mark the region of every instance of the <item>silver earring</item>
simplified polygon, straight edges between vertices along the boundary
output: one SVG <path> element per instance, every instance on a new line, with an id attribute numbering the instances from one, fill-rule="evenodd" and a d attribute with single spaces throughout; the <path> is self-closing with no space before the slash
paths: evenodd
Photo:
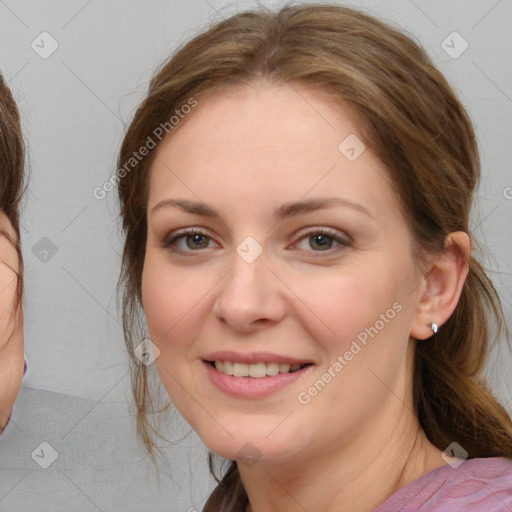
<path id="1" fill-rule="evenodd" d="M 439 327 L 437 323 L 433 322 L 432 321 L 429 325 L 434 334 L 437 334 Z"/>

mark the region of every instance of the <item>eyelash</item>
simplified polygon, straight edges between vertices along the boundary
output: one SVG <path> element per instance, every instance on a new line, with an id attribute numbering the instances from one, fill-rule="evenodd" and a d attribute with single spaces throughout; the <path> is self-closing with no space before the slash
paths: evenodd
<path id="1" fill-rule="evenodd" d="M 342 238 L 336 231 L 329 228 L 317 228 L 306 232 L 299 239 L 299 241 L 309 238 L 315 235 L 325 235 L 339 244 L 333 248 L 318 251 L 310 250 L 306 252 L 320 253 L 319 255 L 313 257 L 321 257 L 322 252 L 332 256 L 333 252 L 337 252 L 343 248 L 352 247 L 352 241 L 347 238 Z M 201 235 L 207 239 L 211 240 L 213 239 L 203 231 L 197 228 L 190 228 L 186 230 L 173 233 L 163 241 L 163 247 L 175 253 L 186 256 L 195 256 L 195 253 L 203 252 L 201 249 L 193 250 L 194 249 L 184 250 L 177 248 L 176 243 L 179 240 L 195 234 Z"/>

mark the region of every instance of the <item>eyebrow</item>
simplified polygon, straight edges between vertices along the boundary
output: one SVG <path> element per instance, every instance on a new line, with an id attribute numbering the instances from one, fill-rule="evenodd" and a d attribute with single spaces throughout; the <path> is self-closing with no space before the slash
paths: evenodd
<path id="1" fill-rule="evenodd" d="M 274 219 L 277 223 L 287 217 L 303 213 L 310 212 L 334 206 L 348 207 L 357 211 L 374 220 L 374 217 L 364 206 L 342 198 L 336 197 L 328 197 L 326 198 L 318 198 L 294 202 L 285 203 L 277 208 L 273 214 Z M 177 207 L 188 213 L 194 214 L 216 219 L 223 221 L 222 217 L 216 210 L 204 203 L 182 199 L 165 199 L 157 204 L 151 209 L 151 213 L 163 207 Z"/>

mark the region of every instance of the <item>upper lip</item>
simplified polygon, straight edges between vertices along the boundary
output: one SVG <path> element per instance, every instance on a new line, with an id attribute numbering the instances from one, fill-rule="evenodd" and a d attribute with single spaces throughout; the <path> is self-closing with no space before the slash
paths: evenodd
<path id="1" fill-rule="evenodd" d="M 302 359 L 266 352 L 259 352 L 243 353 L 231 351 L 219 351 L 210 354 L 204 357 L 204 360 L 209 362 L 216 361 L 226 361 L 238 363 L 252 364 L 264 362 L 265 363 L 292 364 L 299 364 L 303 365 L 312 363 L 310 360 Z"/>

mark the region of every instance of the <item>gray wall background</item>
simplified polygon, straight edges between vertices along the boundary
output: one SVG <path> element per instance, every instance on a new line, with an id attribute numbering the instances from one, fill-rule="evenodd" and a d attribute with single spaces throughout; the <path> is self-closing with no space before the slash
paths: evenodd
<path id="1" fill-rule="evenodd" d="M 116 303 L 116 284 L 120 261 L 121 241 L 118 233 L 116 192 L 99 201 L 92 194 L 116 168 L 115 160 L 125 126 L 145 92 L 149 78 L 157 66 L 206 23 L 253 6 L 255 2 L 225 2 L 217 0 L 117 0 L 0 0 L 0 67 L 18 101 L 29 146 L 31 178 L 22 221 L 22 240 L 26 263 L 26 355 L 29 366 L 11 424 L 0 440 L 0 511 L 187 511 L 192 508 L 200 509 L 214 483 L 208 477 L 205 448 L 179 417 L 175 419 L 166 449 L 168 464 L 157 474 L 136 439 L 124 344 Z M 376 1 L 337 2 L 362 7 L 402 26 L 423 44 L 458 92 L 476 124 L 483 161 L 483 180 L 472 222 L 486 250 L 485 260 L 501 294 L 510 326 L 512 315 L 511 259 L 512 189 L 510 138 L 512 133 L 511 0 L 408 0 Z M 502 340 L 487 371 L 499 397 L 512 410 L 510 353 Z M 277 6 L 283 2 L 262 1 L 265 6 Z M 51 462 L 57 453 L 58 457 L 46 470 L 39 465 Z"/>

